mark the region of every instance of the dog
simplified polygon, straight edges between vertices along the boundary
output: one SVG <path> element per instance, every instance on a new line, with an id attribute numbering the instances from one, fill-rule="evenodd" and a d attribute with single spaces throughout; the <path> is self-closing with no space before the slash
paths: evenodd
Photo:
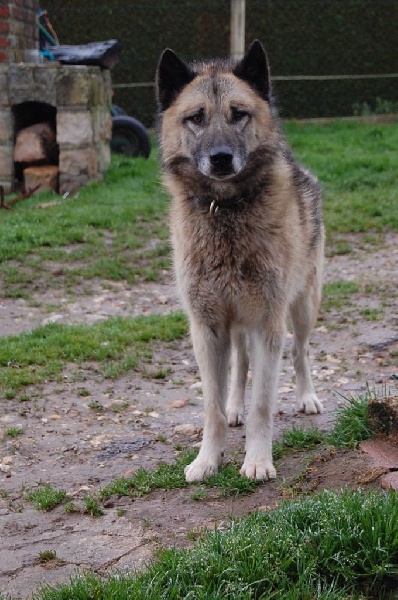
<path id="1" fill-rule="evenodd" d="M 176 282 L 185 309 L 189 317 L 192 342 L 203 385 L 204 411 L 203 440 L 197 458 L 184 470 L 187 482 L 200 481 L 218 471 L 222 460 L 227 427 L 244 424 L 244 396 L 250 358 L 252 377 L 252 398 L 246 421 L 245 457 L 240 473 L 250 479 L 263 480 L 277 477 L 272 458 L 273 415 L 278 388 L 278 380 L 287 320 L 290 314 L 293 326 L 293 353 L 299 410 L 309 414 L 322 412 L 322 404 L 315 392 L 309 364 L 309 338 L 320 304 L 324 241 L 321 189 L 316 177 L 297 163 L 282 132 L 273 100 L 267 56 L 261 42 L 255 40 L 240 61 L 217 59 L 188 65 L 169 49 L 164 51 L 159 61 L 156 78 L 157 99 L 159 108 L 159 143 L 164 183 L 171 196 L 170 222 Z M 227 386 L 229 363 L 231 367 L 230 392 Z"/>

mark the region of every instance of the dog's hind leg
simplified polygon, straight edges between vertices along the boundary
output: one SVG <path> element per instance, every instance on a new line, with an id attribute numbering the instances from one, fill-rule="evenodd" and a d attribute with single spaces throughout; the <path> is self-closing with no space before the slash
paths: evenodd
<path id="1" fill-rule="evenodd" d="M 191 319 L 191 333 L 194 350 L 200 373 L 203 387 L 204 409 L 205 414 L 204 421 L 203 439 L 199 453 L 195 460 L 185 468 L 185 477 L 188 482 L 199 481 L 217 472 L 220 466 L 224 448 L 227 425 L 225 410 L 230 343 L 229 334 L 225 331 L 214 332 L 208 326 Z"/>
<path id="2" fill-rule="evenodd" d="M 297 297 L 291 307 L 291 315 L 294 332 L 292 349 L 294 366 L 296 372 L 297 400 L 299 410 L 308 414 L 322 413 L 323 408 L 322 403 L 317 396 L 314 387 L 311 374 L 309 358 L 309 338 L 316 319 L 320 303 L 321 293 L 321 287 L 317 277 L 314 277 L 306 290 Z"/>
<path id="3" fill-rule="evenodd" d="M 246 455 L 240 473 L 250 478 L 259 480 L 275 478 L 276 473 L 272 460 L 272 439 L 274 406 L 276 398 L 284 336 L 284 326 L 280 325 L 278 334 L 275 330 L 271 335 L 264 331 L 256 331 L 252 333 L 250 338 L 251 346 L 250 354 L 252 366 L 252 398 L 246 425 Z"/>
<path id="4" fill-rule="evenodd" d="M 244 398 L 249 362 L 246 345 L 246 334 L 233 329 L 231 333 L 231 379 L 226 412 L 229 426 L 235 426 L 242 425 L 244 421 Z"/>

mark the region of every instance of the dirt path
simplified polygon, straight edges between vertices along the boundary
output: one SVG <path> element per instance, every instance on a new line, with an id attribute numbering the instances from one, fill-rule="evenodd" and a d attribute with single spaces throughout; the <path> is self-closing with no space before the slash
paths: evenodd
<path id="1" fill-rule="evenodd" d="M 25 598 L 42 584 L 66 581 L 74 572 L 87 568 L 103 573 L 112 568 L 133 569 L 147 561 L 159 545 L 185 545 L 205 527 L 223 527 L 231 517 L 275 506 L 292 491 L 297 483 L 309 490 L 348 485 L 354 488 L 367 480 L 375 485 L 366 457 L 357 452 L 324 453 L 319 457 L 299 452 L 279 462 L 277 481 L 259 486 L 254 494 L 244 497 L 218 498 L 215 492 L 199 503 L 191 498 L 192 488 L 154 493 L 137 500 L 112 498 L 105 504 L 105 514 L 97 519 L 81 513 L 66 513 L 62 506 L 46 514 L 34 509 L 24 493 L 42 482 L 50 482 L 54 487 L 65 489 L 79 508 L 86 493 L 92 493 L 118 477 L 131 475 L 139 466 L 153 468 L 162 461 L 174 461 L 179 447 L 199 444 L 203 417 L 200 384 L 189 340 L 158 347 L 155 356 L 157 364 L 173 369 L 167 380 L 144 380 L 134 373 L 112 381 L 103 379 L 94 364 L 67 368 L 61 381 L 44 383 L 28 390 L 29 401 L 3 400 L 0 407 L 0 591 L 16 599 Z M 289 348 L 292 339 L 288 336 L 280 383 L 276 435 L 295 424 L 301 426 L 314 425 L 323 430 L 329 429 L 343 396 L 363 393 L 368 385 L 377 392 L 397 394 L 398 356 L 398 315 L 397 304 L 398 258 L 398 235 L 388 234 L 378 245 L 368 246 L 362 236 L 350 236 L 353 252 L 326 260 L 325 284 L 332 284 L 340 280 L 356 282 L 358 289 L 337 301 L 330 286 L 312 341 L 313 371 L 318 393 L 325 403 L 325 413 L 310 418 L 296 413 L 294 402 L 294 377 Z M 64 290 L 33 294 L 33 302 L 0 299 L 0 330 L 4 336 L 18 333 L 49 322 L 88 323 L 114 315 L 127 316 L 175 311 L 179 306 L 172 283 L 144 284 L 130 288 L 124 284 L 110 284 L 106 290 L 99 282 L 92 285 L 91 294 L 64 295 Z M 229 431 L 226 459 L 241 453 L 244 443 L 244 430 L 239 428 Z M 40 553 L 54 549 L 58 558 L 45 563 L 40 562 Z M 8 427 L 23 427 L 24 434 L 15 438 L 4 435 Z M 101 412 L 92 408 L 96 403 L 102 406 Z"/>

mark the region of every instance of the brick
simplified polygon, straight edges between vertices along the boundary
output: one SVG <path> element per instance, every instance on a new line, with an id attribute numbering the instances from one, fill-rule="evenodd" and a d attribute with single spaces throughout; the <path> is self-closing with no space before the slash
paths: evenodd
<path id="1" fill-rule="evenodd" d="M 90 77 L 87 76 L 88 72 L 87 68 L 71 67 L 67 70 L 63 69 L 57 81 L 57 104 L 65 106 L 79 106 L 86 107 L 89 105 L 91 98 L 91 86 Z"/>
<path id="2" fill-rule="evenodd" d="M 0 146 L 0 179 L 7 178 L 13 175 L 13 166 L 12 149 L 11 145 L 7 146 Z"/>
<path id="3" fill-rule="evenodd" d="M 58 110 L 57 115 L 57 140 L 60 145 L 65 145 L 74 147 L 87 145 L 92 143 L 93 139 L 93 131 L 90 111 L 62 111 Z"/>
<path id="4" fill-rule="evenodd" d="M 4 48 L 10 45 L 10 39 L 6 37 L 2 36 L 0 36 L 0 47 L 3 48 Z"/>
<path id="5" fill-rule="evenodd" d="M 8 33 L 9 29 L 9 23 L 7 22 L 0 22 L 0 34 L 4 34 Z"/>
<path id="6" fill-rule="evenodd" d="M 68 149 L 66 150 L 60 149 L 60 155 L 59 164 L 61 173 L 66 173 L 72 178 L 76 176 L 84 175 L 88 177 L 88 179 L 97 179 L 99 171 L 98 165 L 98 161 L 94 147 L 86 147 L 88 148 L 72 149 Z"/>
<path id="7" fill-rule="evenodd" d="M 11 144 L 13 137 L 13 123 L 11 109 L 0 109 L 0 144 L 2 145 L 6 144 Z"/>
<path id="8" fill-rule="evenodd" d="M 8 18 L 10 15 L 10 10 L 8 6 L 2 6 L 4 7 L 0 7 L 0 18 Z"/>

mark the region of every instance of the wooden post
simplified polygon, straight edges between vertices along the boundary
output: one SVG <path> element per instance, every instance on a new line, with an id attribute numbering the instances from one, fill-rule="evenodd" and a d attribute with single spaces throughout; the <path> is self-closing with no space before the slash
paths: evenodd
<path id="1" fill-rule="evenodd" d="M 230 50 L 231 58 L 235 59 L 239 59 L 243 57 L 245 50 L 245 0 L 231 0 L 230 44 Z"/>

